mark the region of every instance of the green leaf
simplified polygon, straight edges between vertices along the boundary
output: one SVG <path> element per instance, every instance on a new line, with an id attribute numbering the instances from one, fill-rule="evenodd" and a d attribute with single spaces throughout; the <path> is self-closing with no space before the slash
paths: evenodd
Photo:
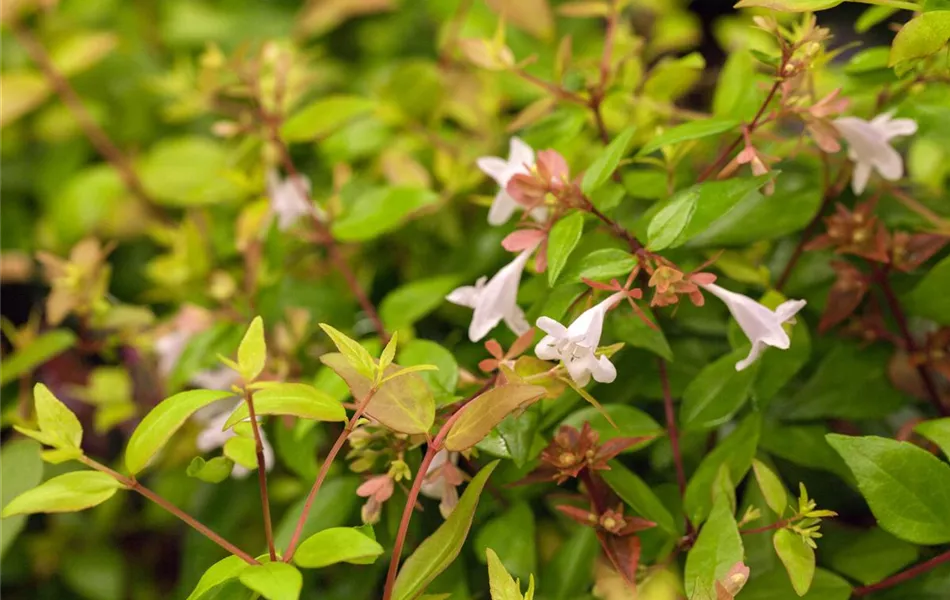
<path id="1" fill-rule="evenodd" d="M 516 467 L 521 468 L 541 450 L 537 444 L 540 426 L 541 412 L 537 403 L 524 411 L 516 411 L 504 418 L 484 440 L 489 440 L 493 435 L 499 437 L 507 453 L 500 457 L 512 459 Z"/>
<path id="2" fill-rule="evenodd" d="M 787 12 L 808 12 L 829 9 L 841 4 L 845 0 L 741 0 L 735 4 L 735 8 L 758 7 Z"/>
<path id="3" fill-rule="evenodd" d="M 37 486 L 42 480 L 44 465 L 40 455 L 41 446 L 33 440 L 14 440 L 4 444 L 0 450 L 0 498 L 0 506 L 6 506 L 12 499 Z M 0 525 L 0 557 L 2 557 L 21 531 L 26 521 L 25 515 L 16 515 L 4 519 Z"/>
<path id="4" fill-rule="evenodd" d="M 280 562 L 271 562 L 259 565 L 251 565 L 241 570 L 238 576 L 241 583 L 259 594 L 267 600 L 295 600 L 299 598 L 302 587 L 302 575 L 297 569 L 288 563 Z"/>
<path id="5" fill-rule="evenodd" d="M 461 451 L 469 449 L 486 436 L 500 422 L 509 414 L 519 408 L 523 409 L 544 396 L 546 390 L 540 386 L 513 383 L 491 389 L 477 397 L 465 406 L 462 413 L 450 429 L 445 440 L 445 448 L 450 451 Z"/>
<path id="6" fill-rule="evenodd" d="M 938 10 L 923 13 L 907 22 L 900 30 L 894 38 L 889 59 L 889 66 L 894 66 L 900 63 L 929 56 L 938 52 L 945 47 L 950 39 L 950 10 Z"/>
<path id="7" fill-rule="evenodd" d="M 836 571 L 855 579 L 865 585 L 872 584 L 900 571 L 917 560 L 919 555 L 918 547 L 895 537 L 878 527 L 859 532 L 850 538 L 851 542 L 837 547 L 830 547 L 831 537 L 821 546 L 823 557 L 830 560 L 828 564 Z"/>
<path id="8" fill-rule="evenodd" d="M 70 331 L 62 328 L 42 333 L 33 340 L 26 346 L 4 357 L 2 370 L 0 370 L 0 386 L 4 386 L 8 383 L 30 372 L 35 368 L 70 348 L 75 344 L 77 337 Z"/>
<path id="9" fill-rule="evenodd" d="M 811 586 L 815 571 L 815 557 L 814 550 L 808 546 L 800 535 L 788 529 L 780 529 L 773 535 L 773 545 L 778 556 L 785 568 L 794 589 L 799 596 L 804 596 Z"/>
<path id="10" fill-rule="evenodd" d="M 827 427 L 820 425 L 797 425 L 788 423 L 766 422 L 760 438 L 760 446 L 771 454 L 807 468 L 823 470 L 833 473 L 850 483 L 854 482 L 851 472 L 841 458 L 827 442 L 824 437 L 829 431 Z"/>
<path id="11" fill-rule="evenodd" d="M 494 461 L 481 469 L 468 485 L 454 510 L 445 521 L 432 535 L 425 539 L 403 564 L 395 583 L 393 594 L 394 600 L 411 600 L 423 592 L 428 584 L 451 564 L 459 554 L 470 529 L 479 498 L 489 477 L 499 462 Z"/>
<path id="12" fill-rule="evenodd" d="M 453 399 L 458 384 L 459 368 L 453 354 L 444 347 L 433 341 L 420 339 L 414 339 L 400 346 L 398 355 L 400 364 L 407 366 L 426 364 L 435 365 L 439 370 L 419 373 L 419 377 L 428 384 L 435 393 L 437 403 Z"/>
<path id="13" fill-rule="evenodd" d="M 313 503 L 302 533 L 302 540 L 326 528 L 345 525 L 357 511 L 358 504 L 363 500 L 355 494 L 361 482 L 359 478 L 351 475 L 341 475 L 327 479 Z M 275 529 L 275 546 L 285 548 L 289 543 L 307 498 L 301 498 L 288 509 L 279 525 Z"/>
<path id="14" fill-rule="evenodd" d="M 676 245 L 680 245 L 681 236 L 689 224 L 696 209 L 700 193 L 698 189 L 694 186 L 678 193 L 656 213 L 649 223 L 647 234 L 649 248 L 653 251 L 658 251 Z"/>
<path id="15" fill-rule="evenodd" d="M 759 358 L 755 372 L 755 380 L 752 387 L 752 394 L 761 407 L 777 395 L 785 386 L 808 362 L 811 355 L 812 345 L 808 325 L 800 318 L 790 332 L 791 345 L 787 350 L 766 352 Z"/>
<path id="16" fill-rule="evenodd" d="M 130 473 L 134 475 L 142 471 L 176 431 L 198 410 L 215 402 L 233 395 L 230 391 L 201 390 L 190 390 L 173 395 L 160 403 L 147 414 L 138 425 L 130 438 L 126 449 L 125 464 Z"/>
<path id="17" fill-rule="evenodd" d="M 366 407 L 366 414 L 394 431 L 409 434 L 418 434 L 427 433 L 435 419 L 435 405 L 431 391 L 422 379 L 414 373 L 409 373 L 382 383 Z M 331 353 L 321 356 L 320 360 L 345 380 L 355 400 L 359 402 L 370 392 L 373 380 L 358 373 L 342 354 Z M 384 374 L 388 376 L 401 370 L 400 366 L 392 363 Z"/>
<path id="18" fill-rule="evenodd" d="M 697 430 L 713 428 L 727 421 L 743 406 L 750 395 L 757 369 L 747 369 L 737 372 L 734 365 L 748 353 L 745 348 L 726 355 L 703 368 L 687 386 L 683 394 L 683 400 L 680 411 L 680 419 L 683 428 Z"/>
<path id="19" fill-rule="evenodd" d="M 701 529 L 695 543 L 687 555 L 684 576 L 686 596 L 692 598 L 694 594 L 700 597 L 716 597 L 716 582 L 726 576 L 735 564 L 743 561 L 743 545 L 730 504 L 724 496 L 720 496 L 713 506 L 708 519 Z"/>
<path id="20" fill-rule="evenodd" d="M 330 422 L 347 420 L 346 412 L 341 403 L 335 400 L 325 393 L 309 385 L 300 383 L 290 383 L 268 382 L 266 386 L 254 392 L 253 397 L 255 412 L 258 416 L 265 415 L 290 415 L 305 419 Z M 224 424 L 224 429 L 230 428 L 239 422 L 249 418 L 249 410 L 245 401 L 233 412 Z"/>
<path id="21" fill-rule="evenodd" d="M 223 452 L 226 457 L 241 466 L 249 470 L 256 470 L 258 467 L 258 463 L 255 440 L 248 437 L 235 436 L 226 440 L 223 446 Z"/>
<path id="22" fill-rule="evenodd" d="M 498 516 L 483 524 L 475 536 L 473 547 L 477 557 L 489 552 L 498 560 L 501 567 L 521 579 L 528 580 L 537 568 L 536 528 L 534 512 L 528 502 L 520 501 Z"/>
<path id="23" fill-rule="evenodd" d="M 608 181 L 625 155 L 635 132 L 636 127 L 629 127 L 620 133 L 591 164 L 584 175 L 581 184 L 581 190 L 586 196 L 591 194 Z"/>
<path id="24" fill-rule="evenodd" d="M 782 517 L 788 505 L 788 494 L 784 485 L 779 477 L 766 465 L 758 460 L 753 460 L 752 463 L 753 472 L 767 504 L 779 517 Z"/>
<path id="25" fill-rule="evenodd" d="M 76 471 L 55 477 L 34 488 L 19 495 L 3 508 L 2 518 L 13 515 L 22 514 L 71 512 L 82 510 L 98 505 L 112 497 L 123 485 L 109 475 L 96 471 Z"/>
<path id="26" fill-rule="evenodd" d="M 656 523 L 658 527 L 671 535 L 678 535 L 678 528 L 672 515 L 660 499 L 643 480 L 618 462 L 614 461 L 609 463 L 610 469 L 605 471 L 600 471 L 599 474 L 617 495 L 638 514 Z"/>
<path id="27" fill-rule="evenodd" d="M 943 325 L 950 325 L 950 294 L 945 293 L 950 287 L 950 255 L 931 268 L 919 281 L 908 296 L 907 308 L 912 314 L 932 320 Z"/>
<path id="28" fill-rule="evenodd" d="M 366 241 L 398 228 L 410 214 L 422 208 L 438 202 L 438 195 L 430 190 L 412 187 L 388 187 L 370 191 L 360 196 L 332 226 L 333 237 L 343 242 Z"/>
<path id="29" fill-rule="evenodd" d="M 395 331 L 381 353 L 377 369 L 377 385 L 381 376 L 386 368 L 392 364 L 395 358 L 398 341 L 398 333 Z"/>
<path id="30" fill-rule="evenodd" d="M 229 556 L 217 562 L 205 571 L 192 591 L 186 600 L 199 600 L 208 592 L 214 588 L 230 580 L 237 578 L 242 571 L 250 566 L 243 560 L 236 556 Z"/>
<path id="31" fill-rule="evenodd" d="M 187 475 L 209 483 L 220 483 L 229 477 L 232 472 L 234 466 L 234 462 L 228 458 L 218 456 L 206 462 L 203 457 L 195 456 L 185 471 Z"/>
<path id="32" fill-rule="evenodd" d="M 295 113 L 283 123 L 280 130 L 281 138 L 290 143 L 311 141 L 324 137 L 356 118 L 373 110 L 375 104 L 372 100 L 356 96 L 339 95 L 322 98 L 308 105 Z"/>
<path id="33" fill-rule="evenodd" d="M 831 445 L 843 458 L 857 479 L 859 489 L 867 501 L 880 526 L 897 537 L 918 544 L 940 544 L 950 542 L 950 482 L 950 466 L 924 450 L 912 444 L 874 436 L 852 437 L 830 433 L 826 438 Z"/>
<path id="34" fill-rule="evenodd" d="M 6 126 L 34 109 L 43 103 L 50 94 L 51 89 L 45 78 L 37 73 L 25 71 L 5 72 L 0 76 L 0 84 L 3 88 L 4 92 L 3 102 L 0 106 L 0 127 Z"/>
<path id="35" fill-rule="evenodd" d="M 646 437 L 650 438 L 628 448 L 624 453 L 633 452 L 652 444 L 656 437 L 664 435 L 664 428 L 648 414 L 632 406 L 621 404 L 608 404 L 603 406 L 603 411 L 591 406 L 582 408 L 572 413 L 561 422 L 560 426 L 569 426 L 580 429 L 585 422 L 589 423 L 592 429 L 599 434 L 601 444 L 618 437 Z M 613 424 L 607 421 L 604 412 L 613 420 Z"/>
<path id="36" fill-rule="evenodd" d="M 738 51 L 731 54 L 727 58 L 719 75 L 712 103 L 713 114 L 718 117 L 731 117 L 746 120 L 751 120 L 763 100 L 762 92 L 756 84 L 756 70 L 755 61 L 750 53 Z"/>
<path id="37" fill-rule="evenodd" d="M 892 354 L 890 350 L 874 346 L 862 347 L 855 343 L 840 342 L 821 361 L 816 372 L 787 403 L 786 418 L 806 420 L 821 418 L 868 419 L 889 415 L 904 404 L 904 398 L 891 384 L 887 377 L 887 365 Z"/>
<path id="38" fill-rule="evenodd" d="M 79 32 L 57 40 L 55 44 L 50 51 L 50 58 L 60 72 L 67 77 L 71 77 L 86 70 L 99 62 L 113 51 L 118 41 L 117 36 L 110 32 Z"/>
<path id="39" fill-rule="evenodd" d="M 242 377 L 245 382 L 250 382 L 257 378 L 263 369 L 267 358 L 267 351 L 262 318 L 258 316 L 253 319 L 238 348 L 238 363 Z"/>
<path id="40" fill-rule="evenodd" d="M 297 565 L 306 568 L 320 568 L 341 562 L 347 562 L 357 564 L 368 564 L 365 559 L 374 559 L 384 552 L 382 546 L 364 533 L 359 528 L 341 527 L 335 527 L 318 532 L 303 541 L 295 553 L 293 559 Z"/>
<path id="41" fill-rule="evenodd" d="M 501 561 L 491 548 L 486 548 L 485 552 L 488 568 L 490 592 L 492 600 L 523 600 L 526 598 L 521 593 L 520 586 L 505 569 Z M 529 581 L 527 596 L 529 598 L 533 598 L 534 582 L 533 575 Z"/>
<path id="42" fill-rule="evenodd" d="M 665 335 L 660 327 L 650 327 L 638 316 L 617 310 L 608 315 L 610 326 L 607 330 L 611 332 L 621 341 L 634 347 L 645 349 L 668 361 L 673 361 L 673 352 Z"/>
<path id="43" fill-rule="evenodd" d="M 40 436 L 32 436 L 43 443 L 58 449 L 72 449 L 76 450 L 80 448 L 83 435 L 82 426 L 74 413 L 53 395 L 45 385 L 39 383 L 34 386 L 34 397 L 35 409 Z M 21 428 L 16 428 L 22 432 Z"/>
<path id="44" fill-rule="evenodd" d="M 638 156 L 649 154 L 663 147 L 687 141 L 700 139 L 723 133 L 737 128 L 740 123 L 737 119 L 717 117 L 689 122 L 669 128 L 659 135 L 654 137 L 638 151 Z"/>
<path id="45" fill-rule="evenodd" d="M 354 369 L 362 376 L 372 379 L 376 371 L 376 361 L 368 351 L 361 344 L 329 325 L 321 323 L 320 326 L 331 339 L 336 347 Z"/>
<path id="46" fill-rule="evenodd" d="M 551 229 L 548 239 L 547 256 L 548 261 L 547 270 L 549 286 L 553 286 L 566 264 L 568 259 L 580 240 L 583 230 L 584 214 L 577 211 L 557 221 Z"/>
<path id="47" fill-rule="evenodd" d="M 738 600 L 797 600 L 799 597 L 790 584 L 788 576 L 783 569 L 774 569 L 753 578 L 743 589 Z M 812 585 L 808 593 L 803 596 L 804 600 L 850 600 L 852 589 L 848 582 L 839 576 L 829 571 L 817 568 Z"/>
<path id="48" fill-rule="evenodd" d="M 937 419 L 921 422 L 914 427 L 914 431 L 928 439 L 937 445 L 946 456 L 950 459 L 950 416 L 945 418 Z"/>
<path id="49" fill-rule="evenodd" d="M 390 292 L 382 301 L 379 308 L 379 314 L 386 328 L 390 330 L 396 330 L 411 326 L 443 304 L 445 296 L 458 285 L 459 279 L 454 275 L 447 275 L 412 281 Z"/>
<path id="50" fill-rule="evenodd" d="M 219 203 L 238 198 L 244 194 L 229 172 L 236 168 L 228 151 L 223 144 L 209 138 L 194 136 L 176 138 L 167 138 L 155 144 L 141 162 L 138 172 L 147 193 L 161 205 L 179 207 L 200 206 Z"/>
<path id="51" fill-rule="evenodd" d="M 550 580 L 546 575 L 546 590 L 549 585 L 554 600 L 574 600 L 584 597 L 584 593 L 589 590 L 594 568 L 595 562 L 600 552 L 600 547 L 596 533 L 592 528 L 580 527 L 558 549 L 545 573 L 549 573 Z"/>
<path id="52" fill-rule="evenodd" d="M 704 458 L 689 481 L 684 496 L 684 508 L 687 515 L 694 525 L 699 525 L 707 517 L 712 506 L 713 500 L 711 491 L 721 465 L 727 465 L 730 480 L 738 485 L 751 467 L 760 434 L 760 417 L 755 413 L 744 419 L 734 431 Z"/>
<path id="53" fill-rule="evenodd" d="M 599 281 L 608 281 L 614 278 L 625 279 L 637 264 L 637 259 L 628 252 L 615 248 L 602 248 L 591 252 L 582 258 L 571 260 L 562 272 L 560 278 L 565 282 L 574 282 L 579 281 L 583 278 Z"/>

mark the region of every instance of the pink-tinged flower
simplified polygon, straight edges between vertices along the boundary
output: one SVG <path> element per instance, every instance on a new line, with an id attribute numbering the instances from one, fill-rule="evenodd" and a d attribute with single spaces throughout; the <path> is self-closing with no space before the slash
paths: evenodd
<path id="1" fill-rule="evenodd" d="M 536 162 L 533 149 L 517 137 L 511 137 L 509 155 L 507 160 L 497 157 L 481 157 L 476 161 L 479 168 L 498 183 L 500 188 L 489 210 L 488 221 L 491 225 L 500 225 L 505 223 L 509 220 L 516 210 L 522 208 L 506 190 L 508 184 L 512 177 L 519 174 L 527 175 Z M 534 220 L 543 221 L 546 217 L 546 210 L 542 208 L 535 208 L 529 213 Z"/>
<path id="2" fill-rule="evenodd" d="M 790 300 L 781 304 L 773 311 L 747 296 L 729 291 L 713 283 L 699 285 L 723 301 L 752 345 L 749 355 L 736 364 L 736 370 L 741 371 L 756 361 L 767 345 L 784 350 L 790 348 L 790 338 L 782 326 L 786 323 L 794 323 L 794 317 L 807 303 L 803 300 Z"/>
<path id="3" fill-rule="evenodd" d="M 870 121 L 855 117 L 842 117 L 834 120 L 834 126 L 848 142 L 848 156 L 854 163 L 854 170 L 852 178 L 852 189 L 856 195 L 860 195 L 866 187 L 872 171 L 877 171 L 885 180 L 894 181 L 903 177 L 903 164 L 900 154 L 890 146 L 890 142 L 894 137 L 910 135 L 917 131 L 917 123 L 910 119 L 892 119 L 893 112 L 879 115 Z"/>
<path id="4" fill-rule="evenodd" d="M 504 267 L 489 280 L 485 277 L 479 278 L 474 286 L 463 286 L 452 291 L 446 298 L 449 302 L 474 309 L 472 320 L 469 329 L 469 337 L 472 342 L 482 339 L 503 320 L 512 331 L 519 335 L 531 328 L 517 302 L 517 295 L 522 273 L 531 254 L 537 246 L 536 244 L 520 254 L 510 263 Z"/>
<path id="5" fill-rule="evenodd" d="M 290 228 L 300 217 L 314 214 L 314 207 L 309 197 L 311 186 L 310 180 L 303 175 L 291 176 L 282 180 L 275 169 L 267 172 L 267 194 L 270 200 L 270 210 L 276 217 L 279 231 L 284 231 Z"/>
<path id="6" fill-rule="evenodd" d="M 204 424 L 204 429 L 197 435 L 196 444 L 198 451 L 204 453 L 223 447 L 226 442 L 237 434 L 230 428 L 223 430 L 224 426 L 230 416 L 238 407 L 239 403 L 220 402 L 211 405 L 195 414 L 194 418 Z M 274 467 L 274 452 L 267 440 L 262 430 L 261 437 L 265 466 L 267 472 Z M 244 478 L 251 472 L 240 464 L 235 464 L 232 470 L 232 478 Z"/>
<path id="7" fill-rule="evenodd" d="M 377 523 L 380 519 L 382 504 L 392 496 L 394 489 L 394 483 L 392 478 L 388 474 L 375 476 L 363 483 L 357 490 L 357 495 L 368 499 L 361 510 L 361 516 L 364 523 L 371 524 Z"/>
<path id="8" fill-rule="evenodd" d="M 607 312 L 628 294 L 623 290 L 612 295 L 605 300 L 581 314 L 568 328 L 548 317 L 538 318 L 537 326 L 548 334 L 535 347 L 535 354 L 543 360 L 561 360 L 576 385 L 585 386 L 592 378 L 597 382 L 610 383 L 617 377 L 616 369 L 607 357 L 595 355 L 600 342 L 604 320 Z"/>
<path id="9" fill-rule="evenodd" d="M 420 491 L 424 496 L 441 501 L 439 508 L 443 518 L 447 518 L 457 504 L 459 499 L 457 487 L 462 484 L 462 475 L 456 466 L 459 456 L 457 452 L 449 452 L 443 449 L 437 452 L 426 471 Z"/>

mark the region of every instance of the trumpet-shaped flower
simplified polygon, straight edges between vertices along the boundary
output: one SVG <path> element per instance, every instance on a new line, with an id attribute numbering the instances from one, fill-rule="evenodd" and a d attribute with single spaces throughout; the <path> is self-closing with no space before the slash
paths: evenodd
<path id="1" fill-rule="evenodd" d="M 537 243 L 520 254 L 510 263 L 504 267 L 489 280 L 485 277 L 479 278 L 474 286 L 463 286 L 453 291 L 445 298 L 452 303 L 474 309 L 472 320 L 469 329 L 469 339 L 474 342 L 483 338 L 503 319 L 507 326 L 519 336 L 531 328 L 516 301 L 521 276 L 529 257 L 537 246 Z"/>
<path id="2" fill-rule="evenodd" d="M 479 168 L 498 183 L 500 188 L 489 210 L 488 221 L 491 225 L 501 225 L 508 221 L 517 209 L 522 208 L 506 190 L 508 183 L 513 176 L 520 174 L 528 174 L 530 169 L 535 164 L 535 156 L 532 148 L 517 137 L 511 137 L 509 155 L 507 160 L 497 157 L 481 157 L 476 161 Z M 546 218 L 546 211 L 542 208 L 535 208 L 529 213 L 535 220 L 542 221 Z"/>
<path id="3" fill-rule="evenodd" d="M 747 296 L 729 291 L 715 284 L 701 284 L 701 287 L 723 301 L 752 345 L 749 355 L 736 364 L 736 370 L 741 371 L 756 361 L 767 345 L 784 350 L 790 348 L 790 338 L 783 328 L 784 323 L 794 323 L 794 317 L 807 303 L 803 300 L 790 300 L 781 304 L 773 311 Z"/>
<path id="4" fill-rule="evenodd" d="M 834 120 L 834 126 L 848 142 L 848 156 L 854 163 L 854 170 L 852 178 L 852 189 L 856 195 L 860 195 L 865 189 L 873 169 L 888 181 L 894 181 L 903 177 L 903 164 L 900 154 L 890 146 L 890 141 L 896 137 L 914 134 L 918 128 L 916 122 L 910 119 L 892 119 L 892 113 L 884 113 L 869 121 L 856 117 L 842 117 Z"/>
<path id="5" fill-rule="evenodd" d="M 446 519 L 457 504 L 459 498 L 457 488 L 463 481 L 461 473 L 456 466 L 459 456 L 458 452 L 449 452 L 444 449 L 435 454 L 424 476 L 424 481 L 421 485 L 420 492 L 427 497 L 440 500 L 440 512 Z"/>
<path id="6" fill-rule="evenodd" d="M 535 354 L 543 360 L 558 360 L 562 361 L 572 379 L 580 386 L 586 385 L 592 377 L 596 382 L 611 383 L 616 377 L 617 373 L 614 366 L 607 357 L 594 355 L 599 345 L 606 313 L 625 296 L 627 292 L 618 292 L 583 313 L 567 327 L 549 317 L 540 317 L 536 325 L 547 334 L 535 347 Z"/>
<path id="7" fill-rule="evenodd" d="M 272 170 L 267 173 L 267 194 L 270 200 L 270 207 L 277 220 L 278 229 L 282 231 L 289 229 L 300 217 L 311 214 L 315 211 L 308 197 L 312 186 L 308 178 L 300 175 L 288 177 L 282 180 L 276 170 Z"/>

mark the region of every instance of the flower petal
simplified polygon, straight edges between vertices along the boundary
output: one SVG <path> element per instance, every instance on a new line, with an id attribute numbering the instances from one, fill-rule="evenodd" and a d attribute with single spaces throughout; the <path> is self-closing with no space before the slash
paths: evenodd
<path id="1" fill-rule="evenodd" d="M 593 362 L 591 370 L 594 380 L 601 383 L 611 383 L 616 379 L 617 373 L 615 366 L 612 363 L 606 356 L 600 356 Z"/>
<path id="2" fill-rule="evenodd" d="M 542 360 L 560 360 L 561 356 L 556 347 L 557 341 L 555 337 L 549 335 L 542 338 L 542 339 L 535 347 L 535 355 Z"/>
<path id="3" fill-rule="evenodd" d="M 474 308 L 480 295 L 480 290 L 474 286 L 462 286 L 452 291 L 446 296 L 446 300 L 454 304 L 470 308 Z"/>
<path id="4" fill-rule="evenodd" d="M 789 300 L 779 305 L 775 310 L 775 313 L 781 323 L 786 323 L 793 319 L 796 314 L 808 303 L 804 300 Z"/>
<path id="5" fill-rule="evenodd" d="M 736 363 L 735 367 L 737 372 L 743 370 L 755 362 L 762 353 L 767 345 L 763 342 L 756 341 L 752 345 L 750 352 L 746 358 Z"/>
<path id="6" fill-rule="evenodd" d="M 591 378 L 591 372 L 590 367 L 593 360 L 593 354 L 587 356 L 571 358 L 564 363 L 571 378 L 577 385 L 582 387 L 587 385 Z"/>
<path id="7" fill-rule="evenodd" d="M 477 165 L 481 171 L 493 179 L 501 186 L 506 185 L 508 177 L 508 164 L 504 159 L 497 157 L 481 157 L 476 160 Z"/>
<path id="8" fill-rule="evenodd" d="M 519 207 L 518 203 L 502 188 L 496 195 L 489 210 L 488 217 L 488 224 L 495 226 L 501 225 L 507 222 Z"/>
<path id="9" fill-rule="evenodd" d="M 513 167 L 518 167 L 523 168 L 532 166 L 535 162 L 535 157 L 533 149 L 521 139 L 517 137 L 512 137 L 510 141 L 508 164 Z"/>
<path id="10" fill-rule="evenodd" d="M 541 316 L 536 322 L 536 326 L 553 338 L 563 339 L 567 337 L 568 331 L 566 327 L 557 321 L 545 316 Z"/>
<path id="11" fill-rule="evenodd" d="M 869 180 L 872 168 L 870 163 L 864 162 L 856 162 L 852 177 L 852 190 L 855 195 L 860 196 L 866 188 L 867 184 Z"/>

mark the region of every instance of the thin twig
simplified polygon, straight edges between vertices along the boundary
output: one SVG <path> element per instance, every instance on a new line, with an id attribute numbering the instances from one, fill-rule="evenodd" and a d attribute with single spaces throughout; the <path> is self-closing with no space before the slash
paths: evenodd
<path id="1" fill-rule="evenodd" d="M 907 318 L 899 301 L 890 283 L 887 268 L 880 268 L 869 262 L 875 277 L 901 333 L 908 354 L 912 355 L 918 352 L 918 347 L 909 328 Z M 916 364 L 916 369 L 927 391 L 928 399 L 938 413 L 943 416 L 950 416 L 950 410 L 943 404 L 935 382 L 925 363 Z"/>
<path id="2" fill-rule="evenodd" d="M 673 402 L 665 360 L 661 358 L 658 359 L 659 373 L 663 390 L 665 415 L 668 433 L 671 442 L 672 452 L 676 469 L 677 482 L 681 498 L 685 494 L 686 484 L 686 478 L 679 443 L 679 435 L 675 417 Z"/>
<path id="3" fill-rule="evenodd" d="M 66 78 L 57 68 L 43 46 L 28 29 L 14 19 L 8 24 L 20 44 L 40 69 L 50 84 L 77 122 L 98 153 L 114 167 L 130 192 L 146 203 L 153 203 L 127 158 L 91 116 L 77 93 Z"/>
<path id="4" fill-rule="evenodd" d="M 255 443 L 256 458 L 264 524 L 264 529 L 271 561 L 277 561 L 277 556 L 274 541 L 267 484 L 266 467 L 263 450 L 263 444 L 260 429 L 260 425 L 257 420 L 253 400 L 253 393 L 245 387 L 245 401 L 247 405 L 250 421 Z"/>
<path id="5" fill-rule="evenodd" d="M 233 555 L 237 556 L 249 564 L 254 565 L 259 564 L 257 560 L 228 541 L 153 491 L 145 487 L 134 478 L 127 477 L 108 467 L 86 456 L 79 457 L 79 461 L 98 471 L 108 474 L 128 488 L 138 493 L 152 501 L 187 524 L 200 533 Z"/>
<path id="6" fill-rule="evenodd" d="M 311 509 L 320 488 L 329 471 L 331 465 L 348 437 L 352 433 L 367 407 L 375 392 L 372 388 L 361 401 L 353 415 L 335 442 L 321 466 L 319 473 L 308 495 L 283 559 L 286 562 L 290 562 L 295 552 Z"/>
<path id="7" fill-rule="evenodd" d="M 889 588 L 903 582 L 914 578 L 942 564 L 950 562 L 950 551 L 947 551 L 922 563 L 874 584 L 854 588 L 852 592 L 852 596 L 861 597 L 870 594 L 874 592 Z"/>

